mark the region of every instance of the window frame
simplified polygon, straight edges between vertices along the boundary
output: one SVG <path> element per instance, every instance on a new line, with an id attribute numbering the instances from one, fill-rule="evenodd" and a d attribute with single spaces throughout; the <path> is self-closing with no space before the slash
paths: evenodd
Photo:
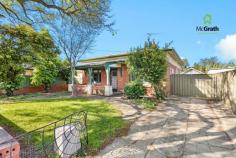
<path id="1" fill-rule="evenodd" d="M 102 79 L 100 78 L 102 78 L 101 75 L 102 71 L 98 69 L 94 69 L 96 70 L 93 70 L 93 82 L 96 84 L 100 84 Z M 95 79 L 96 79 L 96 80 L 95 81 Z"/>

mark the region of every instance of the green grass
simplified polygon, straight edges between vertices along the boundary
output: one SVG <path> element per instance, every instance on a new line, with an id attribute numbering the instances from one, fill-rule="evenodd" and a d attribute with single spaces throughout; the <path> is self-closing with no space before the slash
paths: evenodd
<path id="1" fill-rule="evenodd" d="M 0 104 L 0 125 L 7 129 L 11 134 L 16 135 L 33 130 L 34 129 L 46 125 L 51 122 L 55 121 L 77 111 L 88 111 L 88 124 L 89 144 L 89 148 L 92 153 L 97 151 L 106 143 L 117 135 L 118 129 L 124 128 L 128 125 L 122 118 L 120 112 L 108 103 L 102 100 L 93 100 L 84 98 L 66 99 L 48 99 L 34 100 L 21 101 L 23 100 L 18 101 L 14 98 L 12 98 L 10 103 L 4 103 Z M 53 134 L 49 134 L 50 136 Z"/>
<path id="2" fill-rule="evenodd" d="M 141 98 L 143 99 L 133 99 L 132 102 L 133 103 L 137 105 L 138 106 L 140 106 L 146 109 L 154 109 L 156 107 L 157 103 L 157 101 L 146 98 Z"/>

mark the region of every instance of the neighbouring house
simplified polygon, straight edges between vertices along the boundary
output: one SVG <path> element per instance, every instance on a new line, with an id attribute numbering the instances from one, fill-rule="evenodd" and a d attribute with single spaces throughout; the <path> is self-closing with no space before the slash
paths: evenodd
<path id="1" fill-rule="evenodd" d="M 189 68 L 184 71 L 180 73 L 183 74 L 190 75 L 193 74 L 206 74 L 204 72 L 197 70 L 193 68 Z"/>
<path id="2" fill-rule="evenodd" d="M 20 87 L 16 90 L 14 91 L 14 95 L 18 95 L 25 94 L 33 93 L 44 92 L 44 87 L 42 86 L 35 86 L 31 84 L 31 78 L 33 75 L 33 67 L 30 65 L 24 65 L 25 72 L 24 73 L 23 80 L 20 85 Z M 55 92 L 68 91 L 68 84 L 64 81 L 58 77 L 55 80 L 54 84 L 52 85 L 51 86 L 49 90 L 51 92 Z M 3 89 L 2 92 L 0 89 L 0 95 L 3 95 L 4 93 Z"/>
<path id="3" fill-rule="evenodd" d="M 109 96 L 115 93 L 123 92 L 125 85 L 130 81 L 134 79 L 133 75 L 129 73 L 126 63 L 127 58 L 130 53 L 125 53 L 123 54 L 113 55 L 87 59 L 81 60 L 80 64 L 76 68 L 77 74 L 76 79 L 77 77 L 77 84 L 76 89 L 78 94 L 89 94 L 102 95 Z M 169 94 L 170 90 L 170 75 L 173 74 L 180 73 L 182 70 L 183 61 L 181 59 L 174 49 L 165 49 L 167 56 L 167 60 L 168 64 L 167 73 L 164 86 L 167 94 Z M 150 84 L 146 83 L 143 85 L 146 87 L 147 95 L 153 95 L 153 89 Z M 71 91 L 71 84 L 69 87 L 69 91 Z"/>

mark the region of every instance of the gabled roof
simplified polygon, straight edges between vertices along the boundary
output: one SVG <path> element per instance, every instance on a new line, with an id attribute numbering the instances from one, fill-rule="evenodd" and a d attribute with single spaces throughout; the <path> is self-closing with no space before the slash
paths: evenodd
<path id="1" fill-rule="evenodd" d="M 78 66 L 82 65 L 91 64 L 99 62 L 109 62 L 120 61 L 124 61 L 128 58 L 129 52 L 125 53 L 113 55 L 105 56 L 100 57 L 92 58 L 81 60 L 79 65 Z M 165 49 L 163 50 L 167 52 L 166 53 L 172 57 L 178 64 L 183 65 L 183 62 L 179 56 L 176 52 L 175 49 Z"/>
<path id="2" fill-rule="evenodd" d="M 193 68 L 188 68 L 188 69 L 182 72 L 181 74 L 206 74 L 204 72 L 197 70 Z"/>

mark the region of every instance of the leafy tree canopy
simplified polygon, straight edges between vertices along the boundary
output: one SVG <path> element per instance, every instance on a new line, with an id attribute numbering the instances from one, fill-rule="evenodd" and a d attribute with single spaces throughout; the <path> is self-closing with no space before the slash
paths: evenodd
<path id="1" fill-rule="evenodd" d="M 131 51 L 131 52 L 128 58 L 128 66 L 130 71 L 138 78 L 151 83 L 154 87 L 155 88 L 156 96 L 160 99 L 158 95 L 160 94 L 161 88 L 161 82 L 164 78 L 166 73 L 167 67 L 166 53 L 161 49 L 159 47 L 156 43 L 155 41 L 151 41 L 148 39 L 143 48 L 137 48 Z"/>
<path id="2" fill-rule="evenodd" d="M 24 67 L 31 65 L 37 64 L 38 59 L 45 58 L 50 58 L 56 55 L 57 50 L 47 30 L 42 30 L 38 32 L 34 30 L 30 26 L 20 25 L 14 27 L 9 25 L 2 25 L 0 28 L 0 71 L 0 78 L 1 88 L 5 89 L 8 95 L 12 95 L 14 90 L 19 86 L 21 76 L 24 72 Z"/>
<path id="3" fill-rule="evenodd" d="M 49 90 L 50 85 L 53 84 L 57 76 L 59 71 L 57 66 L 59 62 L 59 59 L 55 58 L 51 58 L 53 59 L 40 60 L 40 62 L 35 68 L 34 66 L 32 81 L 31 83 L 36 86 L 43 85 L 44 87 L 45 92 L 48 92 Z"/>
<path id="4" fill-rule="evenodd" d="M 70 64 L 68 60 L 60 60 L 58 64 L 57 65 L 59 73 L 58 71 L 58 77 L 67 82 L 67 84 L 69 84 L 71 72 L 70 68 Z"/>
<path id="5" fill-rule="evenodd" d="M 190 65 L 187 59 L 185 57 L 183 60 L 182 58 L 183 64 L 184 62 L 183 68 L 187 69 L 185 68 L 189 68 Z"/>
<path id="6" fill-rule="evenodd" d="M 194 63 L 193 67 L 198 70 L 203 71 L 201 72 L 206 72 L 211 69 L 227 68 L 228 67 L 236 66 L 236 65 L 234 61 L 230 61 L 225 63 L 220 61 L 215 55 L 214 57 L 212 57 L 200 59 L 200 61 L 196 63 Z"/>
<path id="7" fill-rule="evenodd" d="M 79 18 L 82 14 L 88 21 L 102 21 L 105 19 L 100 15 L 104 15 L 108 18 L 110 17 L 106 14 L 109 10 L 110 4 L 110 0 L 101 0 L 97 1 L 91 0 L 0 0 L 0 16 L 3 22 L 7 20 L 8 22 L 29 24 L 30 25 L 36 23 L 54 20 L 60 16 L 62 17 L 66 16 L 68 17 Z"/>

